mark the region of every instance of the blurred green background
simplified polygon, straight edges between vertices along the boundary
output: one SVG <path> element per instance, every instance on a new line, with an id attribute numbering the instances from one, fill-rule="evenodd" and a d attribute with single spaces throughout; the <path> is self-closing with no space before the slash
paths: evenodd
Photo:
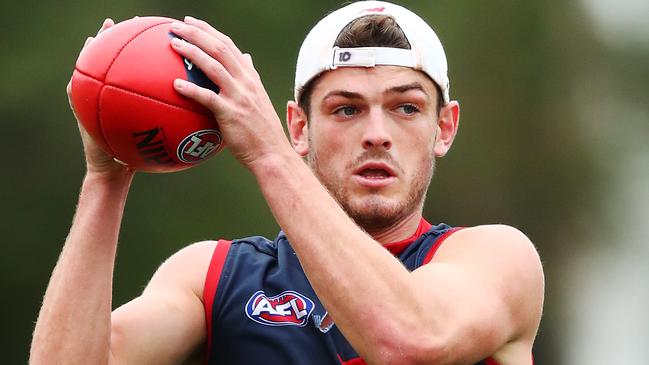
<path id="1" fill-rule="evenodd" d="M 648 0 L 513 1 L 399 1 L 429 20 L 444 43 L 449 61 L 452 96 L 462 105 L 461 129 L 451 154 L 440 161 L 427 201 L 425 215 L 431 221 L 462 225 L 503 222 L 522 229 L 536 244 L 544 262 L 547 280 L 545 313 L 535 347 L 536 364 L 649 364 L 649 259 L 649 143 L 649 4 Z M 179 18 L 187 14 L 203 18 L 234 39 L 241 49 L 251 54 L 280 116 L 292 94 L 294 63 L 301 40 L 320 17 L 340 5 L 341 1 L 213 1 L 119 0 L 108 2 L 47 2 L 29 0 L 4 4 L 2 15 L 0 111 L 5 161 L 0 192 L 3 253 L 0 257 L 0 290 L 3 294 L 1 343 L 5 349 L 1 362 L 8 364 L 26 363 L 34 323 L 48 279 L 68 230 L 84 170 L 80 139 L 64 91 L 83 41 L 109 16 L 118 21 L 138 15 L 161 15 Z M 225 152 L 199 167 L 176 174 L 136 176 L 126 211 L 115 274 L 114 306 L 137 296 L 160 262 L 184 245 L 198 240 L 259 234 L 274 236 L 278 229 L 250 173 Z"/>

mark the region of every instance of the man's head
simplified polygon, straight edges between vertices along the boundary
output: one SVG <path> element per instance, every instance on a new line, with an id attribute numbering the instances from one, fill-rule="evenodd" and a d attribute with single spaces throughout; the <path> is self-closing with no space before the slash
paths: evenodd
<path id="1" fill-rule="evenodd" d="M 358 1 L 332 12 L 315 25 L 305 39 L 300 49 L 296 66 L 295 89 L 295 100 L 299 101 L 302 92 L 309 82 L 324 72 L 343 67 L 372 67 L 376 65 L 388 65 L 409 67 L 426 73 L 440 88 L 445 103 L 449 102 L 449 82 L 447 74 L 447 61 L 442 45 L 433 29 L 420 17 L 409 10 L 397 5 L 381 1 Z M 375 17 L 374 25 L 366 21 L 357 22 L 359 18 L 369 17 Z"/>
<path id="2" fill-rule="evenodd" d="M 389 15 L 381 14 L 363 15 L 353 20 L 342 29 L 334 43 L 334 47 L 340 49 L 370 47 L 376 47 L 411 50 L 411 46 L 403 31 L 396 22 L 395 18 Z M 308 116 L 310 112 L 310 100 L 312 89 L 319 79 L 319 74 L 305 83 L 296 86 L 296 100 L 299 106 L 304 110 Z M 440 108 L 445 104 L 444 95 L 440 87 L 435 83 L 438 92 L 437 105 L 438 113 Z M 344 53 L 340 57 L 344 57 Z"/>
<path id="3" fill-rule="evenodd" d="M 435 34 L 423 20 L 407 10 L 392 4 L 374 1 L 353 4 L 330 14 L 317 24 L 304 41 L 297 63 L 295 94 L 297 103 L 289 101 L 288 110 L 289 129 L 296 151 L 306 157 L 315 174 L 353 219 L 360 225 L 369 230 L 393 226 L 408 216 L 421 213 L 426 191 L 433 173 L 435 157 L 446 154 L 456 133 L 459 109 L 456 102 L 449 101 L 444 51 Z"/>

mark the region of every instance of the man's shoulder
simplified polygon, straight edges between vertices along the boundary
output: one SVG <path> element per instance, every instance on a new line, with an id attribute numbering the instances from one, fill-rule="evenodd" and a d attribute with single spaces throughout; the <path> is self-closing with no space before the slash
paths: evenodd
<path id="1" fill-rule="evenodd" d="M 512 226 L 501 224 L 489 224 L 464 228 L 459 230 L 449 237 L 436 256 L 439 259 L 455 257 L 463 257 L 468 259 L 490 263 L 494 266 L 506 265 L 513 272 L 521 272 L 532 273 L 538 278 L 543 276 L 542 271 L 541 260 L 536 247 L 529 237 L 520 230 Z"/>
<path id="2" fill-rule="evenodd" d="M 160 269 L 165 268 L 165 266 L 171 266 L 172 268 L 185 267 L 189 268 L 190 267 L 195 266 L 200 263 L 209 264 L 209 259 L 217 246 L 222 240 L 206 240 L 193 243 L 186 246 L 176 252 L 163 262 Z"/>
<path id="3" fill-rule="evenodd" d="M 503 224 L 487 224 L 463 228 L 456 233 L 453 238 L 469 246 L 481 247 L 485 249 L 513 251 L 516 252 L 521 251 L 534 252 L 536 255 L 536 248 L 528 236 L 516 227 Z"/>
<path id="4" fill-rule="evenodd" d="M 439 250 L 434 259 L 439 262 L 456 263 L 461 263 L 477 272 L 490 272 L 497 278 L 504 279 L 504 282 L 514 282 L 523 284 L 519 289 L 524 292 L 530 290 L 543 292 L 544 276 L 540 256 L 533 242 L 520 230 L 514 227 L 502 224 L 490 224 L 464 228 L 457 231 L 449 237 Z"/>
<path id="5" fill-rule="evenodd" d="M 190 262 L 202 261 L 205 257 L 210 255 L 221 241 L 222 240 L 206 240 L 193 243 L 186 246 L 179 250 L 167 259 L 163 265 L 169 264 L 182 265 L 185 263 Z"/>
<path id="6" fill-rule="evenodd" d="M 183 289 L 188 288 L 200 298 L 203 290 L 203 283 L 214 251 L 217 246 L 217 241 L 210 240 L 208 241 L 202 241 L 191 244 L 179 250 L 164 261 L 156 271 L 144 292 L 155 290 L 168 292 L 175 288 Z"/>

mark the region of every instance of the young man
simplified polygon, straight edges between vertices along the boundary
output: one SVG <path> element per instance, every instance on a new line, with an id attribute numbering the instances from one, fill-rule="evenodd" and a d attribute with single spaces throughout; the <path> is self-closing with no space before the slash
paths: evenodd
<path id="1" fill-rule="evenodd" d="M 119 226 L 133 172 L 116 163 L 82 132 L 88 168 L 71 231 L 48 287 L 36 327 L 31 352 L 31 363 L 78 363 L 175 364 L 200 360 L 206 350 L 209 364 L 475 364 L 532 364 L 531 349 L 539 324 L 543 299 L 543 274 L 538 255 L 530 241 L 516 229 L 498 225 L 457 229 L 441 224 L 433 227 L 421 217 L 426 191 L 433 173 L 435 158 L 447 154 L 458 128 L 459 105 L 450 99 L 445 54 L 435 34 L 425 22 L 410 11 L 389 3 L 369 1 L 351 4 L 329 15 L 317 24 L 304 41 L 297 61 L 295 99 L 287 104 L 290 144 L 249 56 L 240 52 L 230 39 L 204 22 L 189 17 L 172 28 L 185 42 L 175 38 L 171 43 L 179 54 L 192 60 L 222 89 L 220 95 L 178 79 L 173 83 L 178 92 L 203 104 L 215 114 L 231 152 L 255 177 L 282 231 L 274 241 L 258 237 L 229 241 L 195 243 L 177 252 L 160 267 L 140 297 L 111 312 L 111 284 Z"/>

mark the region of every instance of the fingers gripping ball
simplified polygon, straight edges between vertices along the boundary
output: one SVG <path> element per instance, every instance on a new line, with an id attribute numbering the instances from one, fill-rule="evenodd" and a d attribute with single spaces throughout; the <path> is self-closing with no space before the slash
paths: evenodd
<path id="1" fill-rule="evenodd" d="M 77 61 L 72 80 L 72 103 L 78 119 L 97 144 L 117 160 L 136 170 L 151 172 L 172 172 L 189 168 L 216 154 L 223 146 L 223 140 L 217 124 L 209 110 L 197 103 L 178 94 L 173 87 L 173 79 L 181 78 L 218 92 L 219 88 L 188 60 L 183 58 L 172 49 L 170 41 L 175 36 L 170 30 L 173 19 L 158 17 L 141 17 L 122 22 L 106 30 L 83 49 Z"/>

